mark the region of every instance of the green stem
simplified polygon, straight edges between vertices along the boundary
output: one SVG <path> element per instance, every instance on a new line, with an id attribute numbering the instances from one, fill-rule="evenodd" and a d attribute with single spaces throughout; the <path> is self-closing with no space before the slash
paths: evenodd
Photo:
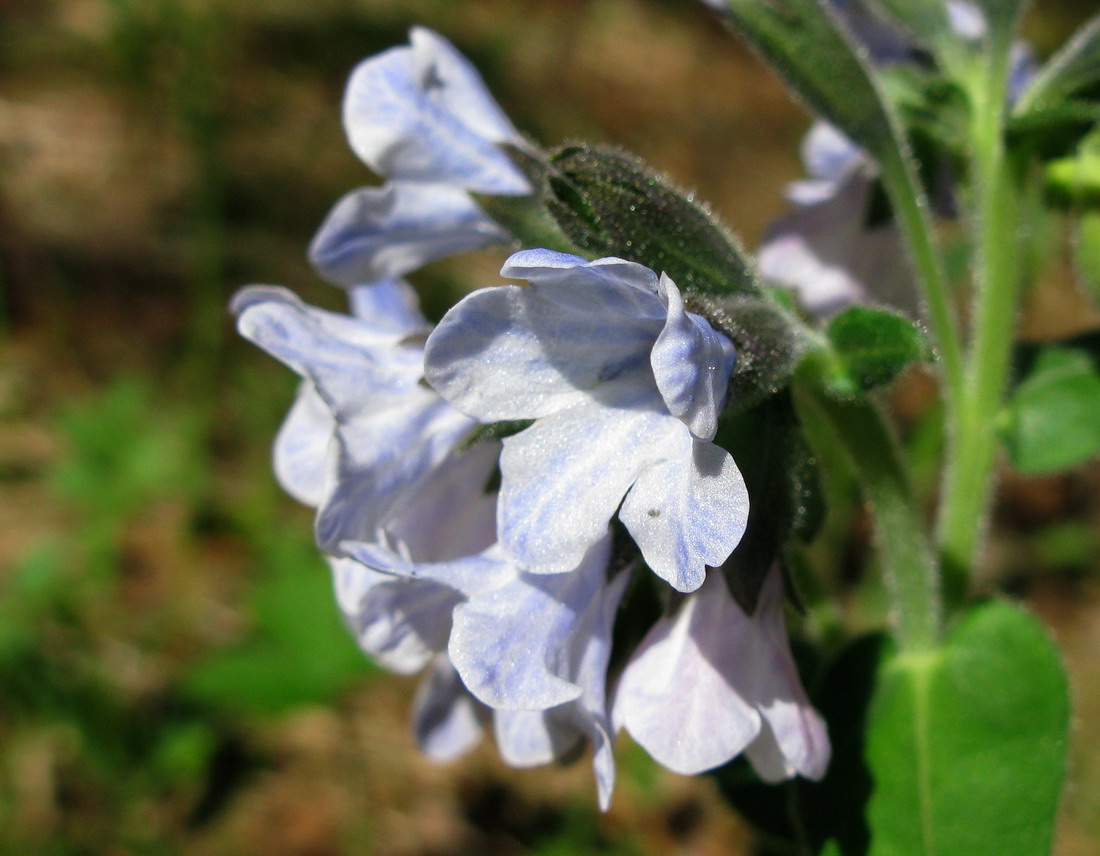
<path id="1" fill-rule="evenodd" d="M 796 383 L 794 395 L 800 419 L 815 444 L 827 444 L 844 450 L 858 478 L 867 499 L 891 603 L 892 619 L 899 644 L 904 651 L 916 652 L 929 650 L 938 642 L 941 626 L 940 579 L 935 554 L 924 532 L 923 522 L 914 504 L 905 468 L 895 440 L 881 411 L 868 398 L 858 397 L 841 399 L 830 396 L 812 383 Z"/>
<path id="2" fill-rule="evenodd" d="M 945 569 L 949 597 L 958 598 L 964 594 L 969 573 L 984 540 L 988 509 L 992 493 L 997 442 L 993 423 L 1000 408 L 1010 366 L 1018 300 L 1017 233 L 1018 203 L 1003 143 L 1007 52 L 996 56 L 970 79 L 972 153 L 971 157 L 976 288 L 973 299 L 971 346 L 963 394 L 949 414 L 947 458 L 938 525 L 938 542 Z"/>
<path id="3" fill-rule="evenodd" d="M 880 158 L 879 164 L 884 184 L 891 200 L 899 227 L 906 241 L 911 261 L 926 304 L 929 327 L 940 362 L 944 396 L 950 408 L 960 393 L 963 383 L 963 361 L 961 343 L 949 286 L 935 241 L 932 223 L 923 191 L 919 183 L 906 146 L 900 142 L 894 158 Z"/>

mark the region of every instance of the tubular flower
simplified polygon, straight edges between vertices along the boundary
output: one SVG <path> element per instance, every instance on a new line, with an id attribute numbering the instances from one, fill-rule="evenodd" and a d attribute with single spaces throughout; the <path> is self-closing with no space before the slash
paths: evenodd
<path id="1" fill-rule="evenodd" d="M 493 498 L 483 491 L 499 451 L 490 444 L 455 457 L 452 446 L 473 425 L 420 384 L 423 349 L 405 340 L 427 327 L 410 288 L 401 282 L 386 282 L 350 291 L 354 316 L 329 313 L 306 305 L 284 289 L 253 287 L 239 293 L 233 303 L 242 333 L 304 376 L 297 398 L 277 437 L 274 453 L 276 475 L 284 488 L 298 500 L 318 508 L 318 529 L 337 550 L 342 537 L 379 538 L 419 560 L 436 560 L 483 548 L 493 537 Z M 350 558 L 328 554 L 339 609 L 361 648 L 387 669 L 405 675 L 431 667 L 415 698 L 414 727 L 419 745 L 428 756 L 444 761 L 465 752 L 478 741 L 490 712 L 469 694 L 445 655 L 452 613 L 464 596 L 455 589 L 433 581 L 402 579 L 373 570 Z"/>
<path id="2" fill-rule="evenodd" d="M 838 129 L 824 121 L 816 121 L 802 143 L 802 158 L 810 178 L 789 184 L 785 193 L 795 209 L 772 223 L 758 252 L 759 271 L 766 280 L 794 289 L 809 313 L 826 318 L 855 303 L 881 303 L 900 309 L 914 317 L 920 315 L 919 298 L 901 236 L 882 198 L 876 201 L 878 169 L 869 156 Z M 898 31 L 871 15 L 862 0 L 832 0 L 831 5 L 847 24 L 876 66 L 921 62 L 919 51 Z M 960 39 L 975 44 L 987 37 L 988 23 L 980 6 L 968 0 L 948 0 L 945 7 L 948 25 Z M 1006 87 L 1010 103 L 1018 99 L 1036 73 L 1031 51 L 1024 41 L 1013 45 Z M 932 209 L 944 216 L 955 216 L 953 177 L 944 169 L 929 190 Z"/>
<path id="3" fill-rule="evenodd" d="M 808 311 L 817 316 L 830 316 L 852 304 L 878 300 L 916 313 L 916 290 L 904 258 L 904 250 L 899 232 L 889 219 L 879 225 L 868 222 L 878 169 L 855 144 L 830 124 L 818 121 L 803 142 L 802 155 L 811 178 L 789 184 L 786 195 L 796 208 L 770 226 L 758 255 L 759 272 L 768 281 L 793 288 Z"/>
<path id="4" fill-rule="evenodd" d="M 423 347 L 406 339 L 413 333 L 423 333 L 426 323 L 410 309 L 411 291 L 404 284 L 390 283 L 370 287 L 379 294 L 371 305 L 389 304 L 391 315 L 375 314 L 368 319 L 333 313 L 307 306 L 286 289 L 252 287 L 238 294 L 233 304 L 241 333 L 303 376 L 308 385 L 283 432 L 276 453 L 282 460 L 277 469 L 292 474 L 291 491 L 317 499 L 316 535 L 323 552 L 341 556 L 343 540 L 374 539 L 381 530 L 400 540 L 424 527 L 437 534 L 423 560 L 472 553 L 492 542 L 492 499 L 481 490 L 493 470 L 496 449 L 482 444 L 456 456 L 452 454 L 476 424 L 423 385 Z M 442 498 L 475 485 L 468 493 L 476 499 L 459 504 L 462 515 L 450 514 L 441 519 L 451 525 L 427 524 Z M 322 444 L 327 453 L 319 468 L 313 455 Z M 323 415 L 318 404 L 323 403 L 329 414 Z"/>
<path id="5" fill-rule="evenodd" d="M 502 481 L 498 510 L 498 537 L 509 557 L 532 574 L 571 571 L 603 536 L 616 513 L 636 541 L 648 566 L 679 591 L 692 591 L 702 583 L 706 567 L 722 564 L 739 541 L 746 525 L 748 501 L 743 479 L 729 453 L 711 443 L 735 358 L 731 343 L 702 317 L 686 311 L 677 285 L 644 266 L 614 258 L 593 261 L 544 249 L 515 253 L 504 266 L 502 275 L 528 280 L 528 287 L 509 285 L 475 291 L 454 307 L 427 340 L 425 373 L 429 383 L 460 410 L 485 422 L 532 419 L 535 424 L 505 440 L 500 462 Z"/>
<path id="6" fill-rule="evenodd" d="M 724 764 L 743 752 L 761 777 L 772 782 L 798 775 L 819 780 L 824 774 L 831 750 L 824 723 L 807 700 L 793 662 L 784 626 L 781 573 L 774 567 L 766 580 L 753 616 L 746 615 L 731 595 L 721 573 L 712 572 L 699 590 L 685 597 L 675 614 L 655 624 L 633 655 L 620 680 L 614 699 L 613 719 L 663 765 L 678 773 L 693 774 Z"/>
<path id="7" fill-rule="evenodd" d="M 365 565 L 409 580 L 415 585 L 438 585 L 463 595 L 453 612 L 446 653 L 469 693 L 493 711 L 495 736 L 503 758 L 513 766 L 524 767 L 547 763 L 568 753 L 585 737 L 593 744 L 593 761 L 601 808 L 608 807 L 614 782 L 613 738 L 607 707 L 607 672 L 611 651 L 613 621 L 629 575 L 624 570 L 608 580 L 610 537 L 605 537 L 589 551 L 572 573 L 549 576 L 527 573 L 510 561 L 497 544 L 477 555 L 440 563 L 410 563 L 379 544 L 359 544 L 351 553 Z"/>
<path id="8" fill-rule="evenodd" d="M 483 213 L 468 191 L 502 195 L 524 195 L 531 187 L 499 144 L 524 145 L 523 140 L 493 100 L 475 69 L 448 41 L 432 31 L 413 27 L 408 46 L 396 47 L 363 61 L 353 72 L 344 98 L 344 125 L 351 148 L 375 172 L 391 180 L 383 186 L 357 189 L 340 200 L 325 220 L 310 246 L 310 258 L 322 276 L 345 286 L 400 277 L 436 259 L 508 239 L 508 234 Z"/>

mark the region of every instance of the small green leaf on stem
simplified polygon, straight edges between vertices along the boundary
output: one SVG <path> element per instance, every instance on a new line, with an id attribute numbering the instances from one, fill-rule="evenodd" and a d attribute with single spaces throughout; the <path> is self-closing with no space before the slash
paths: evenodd
<path id="1" fill-rule="evenodd" d="M 931 349 L 922 330 L 908 318 L 894 312 L 863 306 L 854 306 L 834 318 L 827 329 L 827 335 L 846 371 L 847 379 L 856 390 L 866 390 L 889 384 L 911 363 L 931 360 Z"/>

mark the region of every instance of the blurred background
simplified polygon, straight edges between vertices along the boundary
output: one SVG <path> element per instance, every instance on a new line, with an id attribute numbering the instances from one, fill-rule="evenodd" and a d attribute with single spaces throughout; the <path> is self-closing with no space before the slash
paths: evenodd
<path id="1" fill-rule="evenodd" d="M 362 658 L 337 618 L 326 567 L 311 545 L 311 514 L 280 493 L 270 473 L 270 444 L 297 384 L 290 372 L 235 336 L 225 304 L 237 287 L 254 282 L 286 284 L 314 304 L 343 309 L 343 294 L 317 279 L 304 258 L 309 238 L 338 196 L 373 179 L 347 148 L 338 117 L 343 84 L 357 60 L 405 40 L 409 25 L 419 22 L 443 33 L 473 60 L 518 128 L 546 145 L 579 139 L 623 145 L 707 199 L 751 248 L 783 206 L 782 185 L 800 174 L 796 145 L 808 122 L 777 82 L 694 0 L 1 0 L 0 5 L 0 853 L 455 856 L 459 854 L 750 854 L 760 844 L 708 780 L 666 774 L 624 737 L 619 746 L 620 780 L 611 812 L 598 815 L 589 763 L 522 772 L 503 767 L 488 743 L 460 762 L 439 767 L 418 756 L 407 724 L 414 681 L 381 673 Z M 1071 772 L 1056 843 L 1059 856 L 1095 854 L 1100 846 L 1100 632 L 1098 467 L 1070 476 L 1004 479 L 986 585 L 1020 595 L 1046 622 L 1067 656 L 1075 698 Z M 437 318 L 460 292 L 495 282 L 501 253 L 430 266 L 415 279 L 429 315 Z M 1089 318 L 1064 269 L 1057 264 L 1032 299 L 1024 325 L 1035 337 L 1074 332 Z M 1038 0 L 1027 29 L 1042 57 L 1095 8 L 1095 0 Z M 928 394 L 918 377 L 898 406 L 915 425 Z M 913 431 L 912 454 L 936 455 Z"/>

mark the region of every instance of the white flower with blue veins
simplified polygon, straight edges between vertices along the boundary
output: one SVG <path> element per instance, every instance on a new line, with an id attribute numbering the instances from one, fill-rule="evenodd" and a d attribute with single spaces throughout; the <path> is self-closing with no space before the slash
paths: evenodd
<path id="1" fill-rule="evenodd" d="M 812 314 L 824 319 L 858 303 L 884 304 L 902 310 L 914 318 L 920 316 L 919 296 L 901 235 L 891 216 L 876 216 L 874 194 L 878 191 L 878 168 L 870 156 L 835 126 L 819 119 L 811 128 L 801 144 L 801 155 L 810 178 L 789 183 L 785 194 L 795 209 L 770 224 L 758 253 L 758 271 L 766 281 L 794 289 L 802 305 Z M 861 0 L 833 0 L 830 5 L 843 17 L 875 66 L 917 62 L 918 52 L 896 29 L 875 19 Z M 980 6 L 967 0 L 949 0 L 945 7 L 949 26 L 959 38 L 976 46 L 988 34 L 988 23 Z M 1006 88 L 1010 103 L 1019 98 L 1036 73 L 1028 44 L 1018 41 L 1013 44 Z M 953 176 L 942 170 L 930 190 L 932 210 L 946 216 L 955 216 Z M 884 203 L 882 215 L 890 214 Z"/>
<path id="2" fill-rule="evenodd" d="M 251 287 L 236 295 L 233 306 L 241 333 L 300 374 L 307 381 L 276 445 L 276 470 L 289 476 L 284 480 L 289 491 L 317 506 L 316 533 L 320 549 L 333 556 L 343 555 L 342 543 L 385 537 L 397 542 L 424 543 L 416 560 L 429 561 L 477 552 L 493 541 L 493 498 L 483 490 L 495 467 L 497 450 L 493 444 L 481 444 L 453 454 L 477 423 L 457 411 L 423 383 L 423 338 L 428 325 L 415 307 L 415 298 L 406 284 L 390 282 L 373 285 L 358 295 L 356 305 L 366 318 L 330 312 L 306 305 L 285 288 Z M 445 514 L 438 514 L 456 496 L 464 498 Z M 432 534 L 431 543 L 424 542 L 424 531 Z"/>
<path id="3" fill-rule="evenodd" d="M 834 126 L 818 120 L 803 141 L 802 156 L 810 177 L 789 184 L 785 193 L 796 209 L 772 223 L 758 252 L 758 269 L 764 280 L 794 289 L 804 307 L 815 316 L 828 317 L 855 303 L 882 302 L 917 314 L 917 295 L 898 230 L 891 219 L 878 225 L 867 222 L 878 170 L 864 152 Z"/>
<path id="4" fill-rule="evenodd" d="M 749 616 L 733 598 L 721 573 L 713 571 L 699 590 L 687 596 L 673 614 L 658 620 L 635 651 L 619 681 L 613 704 L 613 718 L 617 728 L 623 728 L 662 765 L 681 774 L 694 774 L 717 767 L 743 753 L 764 780 L 775 782 L 798 775 L 817 780 L 824 775 L 831 751 L 825 724 L 807 699 L 792 657 L 784 623 L 782 574 L 776 566 L 766 576 L 755 611 Z"/>
<path id="5" fill-rule="evenodd" d="M 613 258 L 592 261 L 545 249 L 515 253 L 501 270 L 504 276 L 528 280 L 527 286 L 507 285 L 475 291 L 449 311 L 427 340 L 425 370 L 427 381 L 458 409 L 482 421 L 535 420 L 531 426 L 505 440 L 500 462 L 502 484 L 498 507 L 498 538 L 511 559 L 531 573 L 560 573 L 576 568 L 590 548 L 605 536 L 610 520 L 617 513 L 651 569 L 681 592 L 699 588 L 708 567 L 722 564 L 736 546 L 747 523 L 748 499 L 742 476 L 729 453 L 712 443 L 735 360 L 733 345 L 701 316 L 687 311 L 676 284 L 642 265 Z"/>
<path id="6" fill-rule="evenodd" d="M 427 325 L 407 284 L 390 281 L 350 290 L 353 316 L 308 307 L 285 289 L 253 286 L 239 293 L 232 304 L 242 333 L 304 376 L 299 394 L 277 437 L 274 453 L 275 470 L 281 484 L 294 498 L 318 508 L 318 528 L 338 550 L 343 539 L 380 539 L 405 556 L 428 562 L 478 551 L 493 541 L 495 498 L 483 489 L 495 466 L 498 447 L 490 442 L 456 455 L 453 445 L 475 425 L 422 385 L 422 339 Z M 416 696 L 413 718 L 418 744 L 432 759 L 449 760 L 469 750 L 480 738 L 491 713 L 467 691 L 446 656 L 453 610 L 465 597 L 459 590 L 436 581 L 395 577 L 330 552 L 326 557 L 331 568 L 337 603 L 345 621 L 361 648 L 386 669 L 406 675 L 431 667 Z"/>
<path id="7" fill-rule="evenodd" d="M 524 145 L 522 138 L 489 93 L 475 68 L 443 37 L 420 26 L 410 30 L 410 45 L 392 48 L 365 60 L 353 72 L 344 98 L 343 119 L 351 148 L 373 171 L 391 178 L 428 183 L 445 183 L 488 194 L 520 194 L 529 192 L 529 184 L 498 144 Z"/>
<path id="8" fill-rule="evenodd" d="M 506 762 L 519 768 L 547 763 L 568 753 L 586 737 L 593 745 L 593 763 L 601 808 L 608 808 L 614 781 L 613 734 L 607 707 L 607 675 L 615 616 L 630 574 L 624 569 L 609 577 L 611 538 L 607 535 L 593 546 L 572 573 L 552 575 L 529 574 L 511 561 L 497 544 L 476 555 L 438 563 L 412 563 L 380 544 L 365 543 L 349 547 L 352 556 L 364 565 L 421 586 L 431 585 L 462 594 L 449 620 L 438 620 L 450 630 L 446 654 L 469 693 L 492 710 L 497 743 Z"/>
<path id="9" fill-rule="evenodd" d="M 340 285 L 349 286 L 403 276 L 431 261 L 509 239 L 508 233 L 485 215 L 470 194 L 523 195 L 532 190 L 501 145 L 525 146 L 522 138 L 491 97 L 475 69 L 444 37 L 418 26 L 410 32 L 410 45 L 389 49 L 362 62 L 353 72 L 345 95 L 343 113 L 345 129 L 352 149 L 374 171 L 389 180 L 384 186 L 355 189 L 336 204 L 310 246 L 310 259 L 322 275 Z"/>

